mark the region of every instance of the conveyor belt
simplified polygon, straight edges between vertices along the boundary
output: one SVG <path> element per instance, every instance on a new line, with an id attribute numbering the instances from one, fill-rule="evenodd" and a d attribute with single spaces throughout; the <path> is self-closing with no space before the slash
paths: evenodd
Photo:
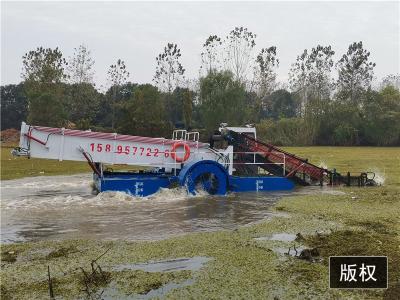
<path id="1" fill-rule="evenodd" d="M 284 174 L 285 176 L 293 179 L 298 183 L 306 185 L 316 183 L 322 184 L 325 177 L 331 172 L 313 164 L 309 163 L 307 159 L 302 158 L 281 149 L 273 145 L 257 140 L 247 134 L 230 131 L 224 136 L 238 150 L 233 150 L 238 152 L 242 151 L 247 152 L 257 152 L 257 159 L 260 163 L 259 167 L 263 168 L 272 174 L 277 176 L 281 176 Z"/>

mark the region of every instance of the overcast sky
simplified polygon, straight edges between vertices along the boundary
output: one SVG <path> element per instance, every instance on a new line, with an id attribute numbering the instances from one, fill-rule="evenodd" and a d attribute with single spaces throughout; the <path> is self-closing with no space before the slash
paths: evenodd
<path id="1" fill-rule="evenodd" d="M 319 44 L 332 46 L 337 58 L 345 52 L 349 44 L 355 41 L 363 41 L 365 48 L 371 52 L 371 58 L 376 64 L 375 75 L 379 79 L 388 74 L 399 73 L 399 51 L 400 37 L 399 2 L 378 2 L 176 2 L 1 2 L 1 84 L 19 83 L 23 54 L 39 46 L 60 48 L 66 57 L 72 56 L 73 48 L 83 43 L 90 49 L 95 60 L 95 81 L 98 86 L 105 84 L 107 68 L 119 58 L 124 59 L 131 74 L 130 81 L 142 83 L 151 82 L 155 69 L 155 58 L 167 42 L 176 42 L 182 50 L 182 62 L 187 71 L 187 77 L 196 77 L 199 71 L 201 46 L 210 34 L 216 34 L 223 37 L 236 26 L 243 26 L 257 34 L 257 48 L 276 45 L 281 63 L 278 72 L 278 78 L 282 81 L 286 80 L 290 65 L 304 49 L 313 47 Z"/>

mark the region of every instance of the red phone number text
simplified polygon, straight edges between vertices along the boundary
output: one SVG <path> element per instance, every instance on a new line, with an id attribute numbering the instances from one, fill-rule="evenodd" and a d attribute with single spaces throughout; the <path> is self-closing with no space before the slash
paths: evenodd
<path id="1" fill-rule="evenodd" d="M 157 148 L 148 148 L 132 146 L 127 146 L 117 145 L 116 147 L 116 151 L 112 151 L 112 145 L 108 144 L 95 143 L 91 143 L 90 146 L 90 150 L 93 152 L 113 152 L 119 154 L 146 156 L 154 157 L 158 157 L 163 154 L 164 154 L 165 158 L 170 156 L 170 152 L 169 150 L 161 151 Z"/>

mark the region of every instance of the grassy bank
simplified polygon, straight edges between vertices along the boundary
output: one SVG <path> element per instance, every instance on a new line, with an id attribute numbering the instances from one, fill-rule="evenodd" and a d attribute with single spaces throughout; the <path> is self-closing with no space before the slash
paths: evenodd
<path id="1" fill-rule="evenodd" d="M 331 169 L 335 168 L 340 172 L 344 173 L 348 171 L 359 173 L 362 171 L 375 171 L 386 178 L 386 184 L 393 184 L 400 185 L 400 148 L 392 147 L 290 147 L 286 147 L 285 150 L 305 158 L 318 165 L 322 164 Z M 11 154 L 12 147 L 1 147 L 1 179 L 3 180 L 20 178 L 29 176 L 74 174 L 91 171 L 86 163 L 66 161 L 60 162 L 55 160 L 37 159 L 28 159 L 24 157 L 13 157 Z M 397 168 L 392 167 L 397 166 Z"/>
<path id="2" fill-rule="evenodd" d="M 336 168 L 340 172 L 344 173 L 348 171 L 358 173 L 365 171 L 372 171 L 385 178 L 385 185 L 400 185 L 400 147 L 286 147 L 285 150 L 296 154 L 301 157 L 308 158 L 310 162 L 319 165 L 321 164 L 330 169 Z"/>
<path id="3" fill-rule="evenodd" d="M 350 148 L 308 147 L 287 149 L 301 155 L 306 153 L 316 165 L 321 161 L 331 167 L 337 166 L 338 171 L 361 171 L 369 169 L 385 173 L 386 183 L 384 187 L 358 188 L 339 188 L 336 192 L 290 197 L 280 200 L 274 207 L 275 217 L 262 223 L 229 231 L 193 234 L 156 242 L 128 242 L 120 241 L 106 242 L 93 240 L 51 241 L 32 243 L 22 243 L 2 246 L 1 289 L 3 299 L 48 299 L 49 291 L 47 267 L 50 267 L 54 295 L 67 299 L 85 298 L 89 289 L 91 296 L 99 295 L 105 287 L 111 287 L 120 297 L 135 294 L 143 294 L 172 282 L 181 283 L 192 277 L 193 284 L 169 291 L 166 297 L 170 299 L 385 299 L 400 299 L 400 199 L 399 148 Z M 328 288 L 328 257 L 333 255 L 387 255 L 389 259 L 389 290 L 334 290 Z M 112 266 L 158 260 L 195 256 L 203 256 L 214 258 L 198 271 L 174 271 L 167 273 L 155 273 L 133 270 L 115 271 Z M 294 246 L 318 250 L 312 261 L 282 254 Z M 276 233 L 300 234 L 295 241 L 259 240 L 254 238 L 267 237 Z M 95 276 L 91 276 L 91 262 L 100 256 L 96 263 L 101 266 L 102 272 L 97 271 Z"/>
<path id="4" fill-rule="evenodd" d="M 29 159 L 25 157 L 14 157 L 11 153 L 13 147 L 1 147 L 1 180 L 15 179 L 24 177 L 37 176 L 66 175 L 88 172 L 91 171 L 87 163 L 81 162 L 64 161 L 60 162 L 56 160 L 37 159 L 35 158 Z"/>
<path id="5" fill-rule="evenodd" d="M 1 147 L 1 180 L 5 180 L 16 179 L 25 177 L 40 176 L 65 175 L 69 175 L 83 173 L 88 173 L 92 172 L 89 166 L 86 162 L 64 161 L 41 159 L 33 158 L 29 159 L 25 157 L 14 157 L 11 153 L 13 147 Z M 111 167 L 115 170 L 131 170 L 135 169 L 133 166 L 115 165 Z"/>

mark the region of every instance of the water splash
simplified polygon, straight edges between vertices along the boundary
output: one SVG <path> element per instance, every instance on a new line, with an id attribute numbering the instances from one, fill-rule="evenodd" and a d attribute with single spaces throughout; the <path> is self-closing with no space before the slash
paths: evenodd
<path id="1" fill-rule="evenodd" d="M 5 201 L 2 200 L 0 205 L 1 209 L 8 210 L 14 210 L 19 209 L 23 210 L 48 209 L 56 208 L 59 209 L 64 209 L 79 205 L 80 205 L 86 201 L 86 198 L 76 195 L 56 195 L 52 193 L 45 193 L 47 194 L 42 194 L 38 197 L 37 195 L 33 195 L 20 199 Z M 55 197 L 48 198 L 52 196 Z"/>
<path id="2" fill-rule="evenodd" d="M 170 202 L 174 202 L 188 199 L 193 196 L 188 194 L 184 187 L 170 189 L 168 188 L 161 188 L 157 193 L 150 195 L 146 197 L 141 197 L 135 196 L 127 192 L 115 191 L 104 192 L 100 193 L 90 201 L 94 205 L 98 205 L 100 206 L 109 204 L 114 205 L 117 203 L 122 204 L 131 204 L 140 202 L 141 203 L 148 201 L 163 203 Z"/>
<path id="3" fill-rule="evenodd" d="M 380 170 L 376 169 L 373 171 L 375 174 L 374 180 L 378 185 L 382 186 L 384 185 L 386 178 L 386 176 L 384 172 L 383 174 Z"/>
<path id="4" fill-rule="evenodd" d="M 318 167 L 325 169 L 328 169 L 328 166 L 326 162 L 322 161 L 320 161 L 318 165 Z"/>
<path id="5" fill-rule="evenodd" d="M 107 207 L 119 205 L 130 205 L 130 206 L 149 201 L 160 203 L 165 202 L 173 202 L 185 200 L 190 197 L 184 188 L 166 189 L 168 188 L 161 189 L 157 193 L 147 197 L 139 197 L 120 191 L 99 193 L 97 195 L 93 193 L 93 183 L 91 174 L 81 174 L 70 176 L 49 176 L 25 178 L 3 182 L 1 187 L 2 195 L 0 205 L 1 209 L 8 210 L 14 210 L 65 209 L 89 207 Z M 202 196 L 200 193 L 197 197 Z"/>
<path id="6" fill-rule="evenodd" d="M 90 175 L 75 175 L 75 180 L 71 180 L 69 176 L 50 176 L 32 177 L 28 177 L 20 179 L 3 181 L 1 183 L 1 187 L 7 189 L 24 189 L 37 190 L 42 189 L 47 190 L 54 189 L 79 188 L 91 186 L 93 181 Z"/>
<path id="7" fill-rule="evenodd" d="M 288 193 L 233 193 L 226 196 L 210 196 L 203 191 L 194 196 L 188 194 L 185 188 L 162 189 L 157 193 L 144 198 L 137 197 L 121 192 L 107 192 L 94 195 L 91 187 L 92 177 L 90 173 L 70 176 L 36 177 L 8 181 L 1 188 L 1 210 L 2 242 L 10 242 L 24 240 L 33 241 L 47 239 L 69 239 L 92 238 L 106 240 L 122 239 L 131 241 L 138 240 L 153 240 L 162 239 L 191 232 L 200 232 L 227 229 L 234 229 L 248 224 L 252 224 L 273 216 L 270 208 L 280 197 L 294 193 L 301 194 L 301 189 Z M 321 193 L 321 187 L 302 189 L 308 193 Z"/>

